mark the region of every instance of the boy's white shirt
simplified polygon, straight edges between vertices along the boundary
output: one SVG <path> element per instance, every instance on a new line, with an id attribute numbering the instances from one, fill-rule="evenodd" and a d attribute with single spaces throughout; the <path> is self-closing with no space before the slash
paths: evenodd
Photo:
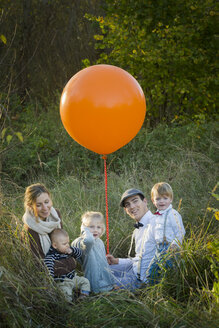
<path id="1" fill-rule="evenodd" d="M 168 208 L 164 210 L 158 211 L 161 215 L 155 215 L 155 220 L 152 222 L 154 226 L 153 229 L 154 233 L 154 237 L 156 241 L 156 243 L 162 243 L 163 241 L 164 222 L 165 218 L 165 213 L 168 212 L 167 216 L 166 227 L 166 234 L 165 232 L 166 239 L 171 245 L 175 245 L 179 247 L 182 243 L 185 234 L 185 230 L 183 224 L 181 215 L 176 210 L 172 208 L 172 204 L 170 204 Z"/>

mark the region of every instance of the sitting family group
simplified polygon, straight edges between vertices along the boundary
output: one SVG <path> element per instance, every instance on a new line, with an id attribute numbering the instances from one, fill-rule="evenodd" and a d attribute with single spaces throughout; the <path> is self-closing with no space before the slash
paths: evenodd
<path id="1" fill-rule="evenodd" d="M 43 184 L 33 184 L 26 188 L 24 201 L 25 213 L 23 217 L 24 229 L 24 234 L 27 238 L 31 250 L 35 256 L 43 260 L 51 276 L 57 283 L 68 301 L 72 301 L 74 289 L 80 292 L 80 298 L 89 296 L 90 292 L 95 293 L 105 292 L 120 288 L 132 290 L 155 284 L 159 281 L 160 274 L 162 267 L 173 268 L 173 253 L 180 249 L 185 232 L 181 216 L 176 210 L 172 208 L 173 192 L 169 183 L 161 182 L 154 185 L 151 191 L 151 199 L 157 210 L 154 214 L 148 209 L 147 200 L 142 191 L 134 188 L 126 190 L 121 197 L 120 205 L 131 218 L 135 220 L 135 229 L 132 234 L 131 245 L 127 258 L 116 258 L 110 254 L 106 254 L 105 247 L 101 237 L 105 231 L 104 217 L 101 212 L 88 211 L 81 216 L 81 235 L 70 244 L 68 233 L 64 230 L 60 212 L 53 207 L 50 193 Z M 84 276 L 79 276 L 76 272 L 76 260 L 81 264 Z M 135 257 L 130 257 L 132 246 L 135 241 Z"/>

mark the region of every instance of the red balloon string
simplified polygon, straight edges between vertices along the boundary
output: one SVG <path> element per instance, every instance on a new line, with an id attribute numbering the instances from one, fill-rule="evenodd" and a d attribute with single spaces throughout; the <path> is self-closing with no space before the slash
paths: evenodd
<path id="1" fill-rule="evenodd" d="M 109 254 L 109 226 L 108 209 L 108 204 L 107 187 L 107 168 L 106 161 L 107 157 L 105 154 L 102 158 L 104 159 L 104 165 L 105 181 L 105 193 L 106 209 L 106 228 L 107 244 L 107 254 Z"/>

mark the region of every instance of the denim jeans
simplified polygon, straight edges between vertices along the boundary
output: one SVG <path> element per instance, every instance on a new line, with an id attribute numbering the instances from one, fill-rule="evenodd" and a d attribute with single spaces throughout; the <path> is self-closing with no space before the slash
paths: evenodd
<path id="1" fill-rule="evenodd" d="M 158 284 L 161 278 L 161 273 L 167 269 L 173 268 L 174 264 L 174 259 L 169 253 L 168 255 L 168 251 L 170 244 L 164 241 L 163 243 L 159 243 L 157 246 L 156 252 L 154 257 L 151 261 L 146 273 L 147 283 L 148 284 L 153 285 Z"/>
<path id="2" fill-rule="evenodd" d="M 120 287 L 120 289 L 127 289 L 133 291 L 136 289 L 141 288 L 142 284 L 143 283 L 139 280 L 137 278 L 133 270 L 133 266 L 131 262 L 130 264 L 122 264 L 110 265 L 110 269 L 114 277 L 115 283 L 116 285 Z"/>

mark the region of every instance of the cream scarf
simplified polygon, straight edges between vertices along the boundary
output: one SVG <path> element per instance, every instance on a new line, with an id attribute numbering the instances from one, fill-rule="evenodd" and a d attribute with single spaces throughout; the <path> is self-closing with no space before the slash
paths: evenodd
<path id="1" fill-rule="evenodd" d="M 33 212 L 27 209 L 23 217 L 23 221 L 29 228 L 33 230 L 39 234 L 40 241 L 44 254 L 46 255 L 49 250 L 51 243 L 50 238 L 48 234 L 52 232 L 55 228 L 61 228 L 61 221 L 55 209 L 52 206 L 50 214 L 46 219 L 45 221 L 44 221 L 39 218 L 39 222 L 36 221 L 36 217 L 34 216 Z"/>

